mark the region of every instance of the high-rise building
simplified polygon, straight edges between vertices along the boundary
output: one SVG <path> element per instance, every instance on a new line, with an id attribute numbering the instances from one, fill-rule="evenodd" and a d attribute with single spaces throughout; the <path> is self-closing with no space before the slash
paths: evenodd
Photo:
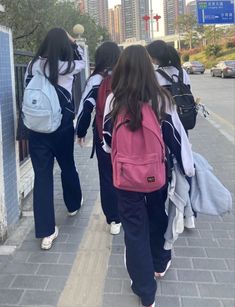
<path id="1" fill-rule="evenodd" d="M 122 9 L 121 5 L 115 5 L 114 8 L 114 24 L 115 40 L 117 43 L 121 43 L 124 39 L 123 34 L 122 17 Z"/>
<path id="2" fill-rule="evenodd" d="M 85 13 L 85 1 L 83 0 L 77 0 L 77 5 L 80 13 L 83 14 Z"/>
<path id="3" fill-rule="evenodd" d="M 106 27 L 108 29 L 109 24 L 108 19 L 108 0 L 84 0 L 84 4 L 85 12 L 89 14 L 91 18 L 93 18 L 96 22 L 98 24 L 102 26 L 102 27 Z"/>
<path id="4" fill-rule="evenodd" d="M 145 15 L 149 16 L 149 1 L 147 0 L 122 0 L 121 2 L 122 8 L 123 30 L 123 35 L 124 39 L 135 38 L 133 39 L 140 40 L 149 39 L 149 28 L 147 32 L 145 26 L 145 20 L 144 22 L 143 18 Z"/>
<path id="5" fill-rule="evenodd" d="M 112 40 L 118 43 L 121 43 L 123 40 L 122 20 L 122 14 L 121 5 L 115 5 L 113 9 L 109 9 L 109 32 L 112 38 Z"/>
<path id="6" fill-rule="evenodd" d="M 114 18 L 114 8 L 113 10 L 112 8 L 108 10 L 109 24 L 109 29 L 108 27 L 109 33 L 113 41 L 115 41 L 115 33 Z"/>
<path id="7" fill-rule="evenodd" d="M 165 35 L 173 35 L 178 32 L 177 31 L 176 23 L 179 16 L 185 14 L 185 0 L 164 0 L 164 15 L 165 31 Z"/>
<path id="8" fill-rule="evenodd" d="M 191 14 L 195 16 L 196 18 L 197 16 L 197 9 L 196 0 L 194 1 L 189 2 L 186 6 L 186 12 L 187 14 Z"/>

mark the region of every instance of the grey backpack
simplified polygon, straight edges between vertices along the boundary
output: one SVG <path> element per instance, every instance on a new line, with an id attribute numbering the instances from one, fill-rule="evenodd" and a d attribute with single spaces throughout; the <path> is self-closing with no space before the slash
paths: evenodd
<path id="1" fill-rule="evenodd" d="M 61 109 L 57 93 L 54 86 L 50 82 L 39 69 L 35 74 L 25 89 L 23 98 L 22 107 L 22 116 L 24 124 L 27 128 L 31 130 L 36 132 L 47 133 L 51 133 L 57 130 L 61 123 L 62 116 Z"/>

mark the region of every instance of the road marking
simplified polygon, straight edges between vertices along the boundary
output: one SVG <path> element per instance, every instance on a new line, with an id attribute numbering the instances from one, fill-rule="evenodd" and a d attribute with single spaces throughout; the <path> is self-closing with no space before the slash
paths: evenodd
<path id="1" fill-rule="evenodd" d="M 235 144 L 235 125 L 232 124 L 228 121 L 216 113 L 207 108 L 208 111 L 210 115 L 206 118 L 211 124 L 225 136 L 228 141 L 230 141 L 234 146 Z M 224 126 L 226 127 L 223 127 Z"/>

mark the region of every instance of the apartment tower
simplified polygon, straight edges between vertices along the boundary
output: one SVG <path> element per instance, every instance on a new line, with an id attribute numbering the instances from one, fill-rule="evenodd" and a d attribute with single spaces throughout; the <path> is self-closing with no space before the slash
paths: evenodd
<path id="1" fill-rule="evenodd" d="M 84 6 L 85 12 L 89 14 L 91 18 L 93 18 L 97 24 L 98 24 L 103 27 L 109 28 L 108 13 L 108 0 L 84 0 Z"/>
<path id="2" fill-rule="evenodd" d="M 164 15 L 165 31 L 165 35 L 173 35 L 176 33 L 177 33 L 176 25 L 175 25 L 177 20 L 179 16 L 185 14 L 185 0 L 164 0 L 163 4 L 164 6 Z"/>
<path id="3" fill-rule="evenodd" d="M 146 31 L 145 20 L 144 22 L 143 18 L 145 15 L 149 16 L 149 1 L 147 0 L 123 0 L 121 1 L 122 9 L 123 31 L 123 36 L 124 40 L 128 39 L 141 40 L 148 40 L 149 38 L 149 24 L 148 27 L 148 31 Z"/>

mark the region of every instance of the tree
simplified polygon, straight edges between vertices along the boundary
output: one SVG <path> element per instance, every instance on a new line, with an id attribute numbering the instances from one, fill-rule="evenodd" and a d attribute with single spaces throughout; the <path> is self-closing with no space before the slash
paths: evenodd
<path id="1" fill-rule="evenodd" d="M 180 15 L 178 18 L 178 19 L 175 24 L 176 26 L 177 31 L 180 35 L 180 33 L 184 35 L 184 38 L 190 49 L 192 49 L 193 38 L 194 38 L 196 34 L 196 30 L 197 22 L 196 17 L 192 14 L 188 14 L 184 15 Z"/>
<path id="2" fill-rule="evenodd" d="M 212 26 L 204 26 L 204 36 L 206 43 L 206 45 L 215 45 L 219 42 L 220 42 L 224 34 L 224 29 L 221 27 L 217 27 L 214 25 Z"/>
<path id="3" fill-rule="evenodd" d="M 74 4 L 68 1 L 64 2 L 55 0 L 1 0 L 1 4 L 5 5 L 5 13 L 0 15 L 0 24 L 10 27 L 12 29 L 13 33 L 14 48 L 29 51 L 35 51 L 49 29 L 53 27 L 61 27 L 71 33 L 72 29 L 75 24 L 80 23 L 84 26 L 85 30 L 84 35 L 88 44 L 91 58 L 93 57 L 98 39 L 102 34 L 107 40 L 108 36 L 107 31 L 99 26 L 87 15 L 81 15 L 79 11 L 75 8 Z"/>

